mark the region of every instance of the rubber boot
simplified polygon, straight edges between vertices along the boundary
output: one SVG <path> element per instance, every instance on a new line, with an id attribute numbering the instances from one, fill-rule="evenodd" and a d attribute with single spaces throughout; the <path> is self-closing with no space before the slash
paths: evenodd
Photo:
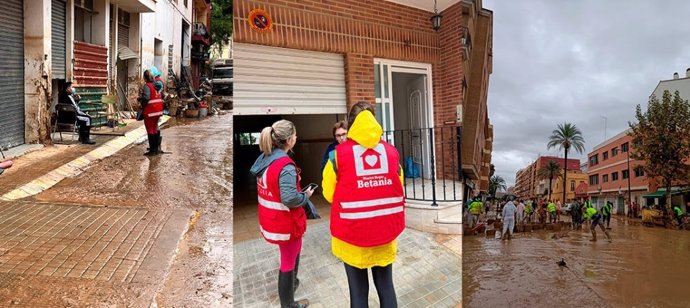
<path id="1" fill-rule="evenodd" d="M 85 126 L 82 128 L 81 126 L 79 130 L 81 131 L 79 133 L 80 137 L 80 142 L 83 144 L 95 144 L 95 141 L 91 140 L 90 137 L 90 126 Z"/>
<path id="2" fill-rule="evenodd" d="M 157 139 L 158 151 L 159 153 L 163 153 L 162 147 L 161 146 L 162 142 L 162 138 L 161 133 L 159 130 L 157 133 Z"/>
<path id="3" fill-rule="evenodd" d="M 294 283 L 293 292 L 296 292 L 300 282 L 297 276 L 298 276 L 298 272 L 300 256 L 298 253 L 296 260 L 294 270 Z"/>
<path id="4" fill-rule="evenodd" d="M 148 134 L 148 138 L 149 148 L 147 152 L 143 155 L 149 156 L 156 155 L 158 154 L 158 148 L 157 143 L 158 139 L 156 135 L 154 134 Z"/>
<path id="5" fill-rule="evenodd" d="M 591 231 L 592 235 L 592 239 L 590 239 L 590 241 L 595 242 L 597 241 L 596 237 L 596 233 L 595 231 Z"/>
<path id="6" fill-rule="evenodd" d="M 278 285 L 279 296 L 282 308 L 301 308 L 308 307 L 309 302 L 306 299 L 295 302 L 294 297 L 294 270 L 287 272 L 279 272 Z"/>

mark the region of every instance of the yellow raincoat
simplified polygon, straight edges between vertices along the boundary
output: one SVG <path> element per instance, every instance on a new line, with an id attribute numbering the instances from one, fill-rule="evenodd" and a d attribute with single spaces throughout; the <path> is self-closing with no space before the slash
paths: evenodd
<path id="1" fill-rule="evenodd" d="M 335 256 L 347 264 L 360 269 L 376 266 L 384 267 L 394 262 L 397 251 L 397 242 L 394 240 L 388 244 L 372 247 L 361 247 L 350 244 L 332 236 L 332 251 Z M 363 111 L 358 115 L 353 124 L 348 130 L 348 138 L 367 148 L 373 148 L 380 142 L 382 134 L 382 129 L 371 112 L 367 111 Z M 337 175 L 334 166 L 329 158 L 323 171 L 323 179 L 322 183 L 323 195 L 328 202 L 332 203 L 337 183 Z M 404 177 L 401 166 L 399 166 L 399 171 L 401 183 L 403 183 Z"/>

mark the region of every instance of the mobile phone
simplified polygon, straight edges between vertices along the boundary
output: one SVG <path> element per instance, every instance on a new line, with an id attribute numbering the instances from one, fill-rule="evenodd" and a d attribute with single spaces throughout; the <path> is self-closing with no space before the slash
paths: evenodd
<path id="1" fill-rule="evenodd" d="M 319 186 L 318 185 L 314 183 L 311 183 L 306 186 L 305 187 L 303 190 L 305 190 L 305 191 L 309 189 L 315 189 Z"/>

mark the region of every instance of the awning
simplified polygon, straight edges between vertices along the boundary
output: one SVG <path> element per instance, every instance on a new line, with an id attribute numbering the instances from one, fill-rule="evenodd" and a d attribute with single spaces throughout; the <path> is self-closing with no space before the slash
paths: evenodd
<path id="1" fill-rule="evenodd" d="M 643 198 L 657 198 L 664 197 L 666 194 L 666 190 L 665 188 L 661 188 L 654 192 L 644 195 L 643 194 Z M 671 194 L 674 195 L 679 194 L 685 192 L 680 189 L 680 188 L 675 187 L 671 189 Z"/>
<path id="2" fill-rule="evenodd" d="M 135 59 L 138 58 L 137 54 L 133 51 L 127 47 L 123 46 L 119 46 L 121 47 L 118 47 L 118 58 L 121 60 Z"/>

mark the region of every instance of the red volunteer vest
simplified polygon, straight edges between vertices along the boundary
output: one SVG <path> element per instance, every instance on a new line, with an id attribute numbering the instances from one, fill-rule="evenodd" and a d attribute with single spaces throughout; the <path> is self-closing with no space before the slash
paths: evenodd
<path id="1" fill-rule="evenodd" d="M 287 156 L 284 156 L 272 162 L 262 176 L 257 179 L 258 203 L 258 213 L 260 229 L 263 236 L 267 242 L 276 244 L 283 243 L 300 238 L 306 232 L 306 215 L 303 207 L 289 208 L 281 203 L 279 182 L 280 172 L 286 165 L 290 164 L 295 165 L 294 161 Z M 302 191 L 299 184 L 300 178 L 298 173 L 297 180 L 297 190 Z"/>
<path id="2" fill-rule="evenodd" d="M 374 149 L 368 149 L 351 140 L 336 146 L 337 172 L 337 183 L 334 194 L 331 212 L 331 232 L 334 237 L 356 246 L 363 247 L 379 246 L 393 241 L 403 230 L 405 226 L 404 213 L 404 196 L 402 184 L 399 177 L 399 158 L 397 149 L 382 140 Z"/>
<path id="3" fill-rule="evenodd" d="M 160 94 L 156 90 L 153 83 L 146 83 L 146 85 L 149 89 L 151 94 L 150 93 L 150 98 L 148 102 L 144 108 L 144 117 L 147 118 L 159 117 L 163 115 L 163 101 Z"/>

